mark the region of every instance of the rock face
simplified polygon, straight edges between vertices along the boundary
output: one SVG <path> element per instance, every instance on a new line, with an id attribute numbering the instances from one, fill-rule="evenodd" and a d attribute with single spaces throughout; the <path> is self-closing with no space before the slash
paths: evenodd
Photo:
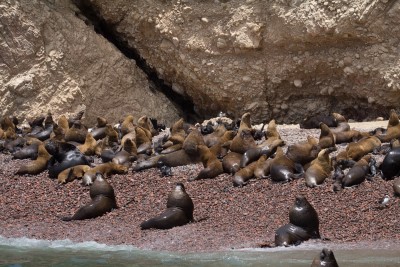
<path id="1" fill-rule="evenodd" d="M 70 113 L 82 109 L 86 109 L 85 118 L 88 122 L 94 122 L 97 116 L 102 116 L 111 121 L 116 121 L 126 115 L 131 114 L 138 117 L 144 115 L 155 117 L 166 123 L 171 123 L 178 118 L 178 108 L 166 98 L 164 94 L 150 89 L 150 84 L 146 76 L 136 65 L 134 61 L 127 58 L 109 42 L 94 31 L 92 26 L 86 24 L 79 16 L 79 11 L 75 5 L 66 0 L 48 1 L 22 0 L 18 1 L 8 0 L 0 2 L 0 105 L 2 114 L 14 114 L 20 117 L 31 117 L 39 114 L 43 114 L 50 110 L 56 115 Z"/>
<path id="2" fill-rule="evenodd" d="M 311 0 L 307 1 L 289 0 L 276 0 L 272 1 L 252 0 L 241 1 L 227 0 L 199 1 L 189 0 L 155 1 L 139 0 L 133 1 L 79 0 L 97 13 L 129 47 L 134 47 L 139 53 L 175 91 L 192 99 L 197 112 L 205 116 L 216 115 L 220 110 L 237 117 L 249 110 L 255 122 L 263 122 L 273 118 L 280 122 L 297 122 L 306 116 L 318 112 L 338 112 L 357 120 L 379 116 L 387 116 L 390 108 L 396 107 L 400 99 L 399 68 L 400 2 L 392 0 L 339 0 L 333 1 Z"/>
<path id="3" fill-rule="evenodd" d="M 2 113 L 12 113 L 17 111 L 22 115 L 46 112 L 49 108 L 60 113 L 75 111 L 80 105 L 87 110 L 86 114 L 91 121 L 98 115 L 106 114 L 110 119 L 119 118 L 127 113 L 154 116 L 168 123 L 177 119 L 178 110 L 167 98 L 157 91 L 151 90 L 148 79 L 137 67 L 134 60 L 129 60 L 108 41 L 97 33 L 91 23 L 97 24 L 86 15 L 92 12 L 108 32 L 128 49 L 134 49 L 168 86 L 194 104 L 194 110 L 203 117 L 215 116 L 220 110 L 233 117 L 240 117 L 244 112 L 251 111 L 254 123 L 270 121 L 273 117 L 279 123 L 294 123 L 311 114 L 337 112 L 355 120 L 370 119 L 380 116 L 387 117 L 391 108 L 397 108 L 400 98 L 399 68 L 400 54 L 400 2 L 393 0 L 346 0 L 324 1 L 275 0 L 271 1 L 253 0 L 240 1 L 232 0 L 161 0 L 157 1 L 139 0 L 69 0 L 51 1 L 5 0 L 0 5 L 0 90 Z"/>

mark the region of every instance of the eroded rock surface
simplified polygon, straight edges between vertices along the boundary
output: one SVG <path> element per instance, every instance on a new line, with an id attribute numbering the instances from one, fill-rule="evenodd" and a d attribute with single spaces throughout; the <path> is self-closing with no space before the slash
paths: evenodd
<path id="1" fill-rule="evenodd" d="M 136 65 L 135 61 L 127 58 L 102 36 L 97 34 L 88 21 L 82 18 L 77 7 L 69 1 L 65 0 L 49 1 L 8 0 L 0 2 L 0 97 L 1 113 L 6 114 L 14 114 L 21 117 L 30 117 L 45 113 L 50 109 L 55 115 L 73 112 L 82 109 L 86 109 L 85 118 L 88 122 L 94 122 L 97 116 L 102 116 L 112 121 L 117 120 L 128 114 L 132 114 L 138 117 L 144 115 L 153 116 L 165 123 L 171 123 L 179 117 L 178 110 L 163 94 L 151 88 L 150 84 L 146 76 Z"/>

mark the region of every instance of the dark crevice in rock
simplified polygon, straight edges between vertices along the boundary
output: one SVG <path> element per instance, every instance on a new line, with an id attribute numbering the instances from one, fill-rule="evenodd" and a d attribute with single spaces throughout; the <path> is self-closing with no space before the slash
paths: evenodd
<path id="1" fill-rule="evenodd" d="M 164 80 L 159 78 L 156 71 L 152 67 L 148 65 L 145 59 L 141 57 L 137 49 L 128 45 L 126 41 L 121 39 L 116 32 L 114 25 L 108 23 L 103 19 L 92 5 L 89 0 L 71 0 L 77 6 L 81 13 L 82 14 L 76 14 L 80 17 L 84 16 L 87 19 L 85 23 L 93 26 L 96 33 L 100 34 L 110 42 L 125 56 L 136 61 L 136 65 L 146 74 L 149 80 L 154 86 L 150 85 L 150 89 L 154 89 L 164 94 L 178 109 L 181 113 L 180 115 L 188 122 L 192 123 L 203 119 L 194 110 L 194 105 L 192 100 L 179 94 L 172 90 L 172 88 L 165 83 Z"/>

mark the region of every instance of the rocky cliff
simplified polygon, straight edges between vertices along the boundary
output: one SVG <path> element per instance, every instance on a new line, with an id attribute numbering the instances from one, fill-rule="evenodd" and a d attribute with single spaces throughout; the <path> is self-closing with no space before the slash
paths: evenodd
<path id="1" fill-rule="evenodd" d="M 378 116 L 387 117 L 389 109 L 396 108 L 400 98 L 399 69 L 400 51 L 400 2 L 393 0 L 311 0 L 307 1 L 287 0 L 264 1 L 260 0 L 171 0 L 138 0 L 134 1 L 78 0 L 55 4 L 50 1 L 21 1 L 2 3 L 0 17 L 3 34 L 0 49 L 4 64 L 0 65 L 0 84 L 3 112 L 23 107 L 27 110 L 57 106 L 60 111 L 66 111 L 82 103 L 94 115 L 105 107 L 119 107 L 111 112 L 117 116 L 128 107 L 163 118 L 175 118 L 178 112 L 173 103 L 160 93 L 181 95 L 199 117 L 215 116 L 220 110 L 235 118 L 250 110 L 254 122 L 264 122 L 274 118 L 280 123 L 294 123 L 311 114 L 319 113 L 338 112 L 357 120 L 372 119 Z M 165 90 L 151 91 L 149 73 L 161 81 Z M 148 77 L 135 66 L 135 61 L 127 59 L 125 51 L 134 51 Z M 26 95 L 34 91 L 38 96 L 32 99 Z"/>

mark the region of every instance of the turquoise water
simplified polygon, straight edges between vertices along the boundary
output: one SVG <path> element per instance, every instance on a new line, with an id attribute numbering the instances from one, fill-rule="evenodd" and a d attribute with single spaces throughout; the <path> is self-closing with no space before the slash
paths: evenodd
<path id="1" fill-rule="evenodd" d="M 185 254 L 139 250 L 131 246 L 109 246 L 93 242 L 74 243 L 68 240 L 52 241 L 38 240 L 23 238 L 6 238 L 0 237 L 0 266 L 18 267 L 23 266 L 89 266 L 205 266 L 280 266 L 291 267 L 310 266 L 313 259 L 321 251 L 322 246 L 314 244 L 289 248 L 282 248 L 232 251 L 211 253 Z M 387 245 L 379 245 L 372 248 L 359 249 L 355 245 L 345 250 L 337 248 L 333 249 L 337 260 L 340 266 L 352 267 L 361 266 L 365 267 L 374 266 L 386 267 L 393 266 L 400 266 L 400 251 L 398 247 L 393 248 Z"/>

